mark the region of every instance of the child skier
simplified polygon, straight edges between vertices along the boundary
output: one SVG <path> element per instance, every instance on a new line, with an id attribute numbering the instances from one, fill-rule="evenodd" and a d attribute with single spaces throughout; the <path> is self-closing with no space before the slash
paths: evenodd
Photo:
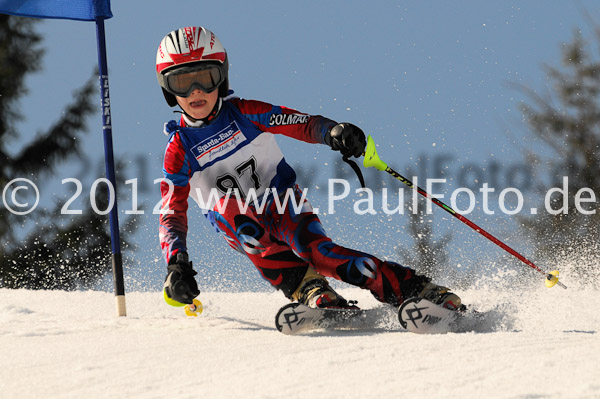
<path id="1" fill-rule="evenodd" d="M 451 309 L 460 308 L 460 298 L 443 287 L 431 283 L 429 277 L 417 275 L 413 269 L 335 244 L 326 234 L 318 218 L 295 182 L 295 172 L 286 162 L 274 138 L 274 133 L 311 143 L 325 144 L 347 156 L 361 157 L 365 147 L 365 135 L 361 129 L 351 123 L 338 123 L 322 116 L 305 114 L 292 109 L 253 100 L 245 100 L 229 95 L 228 64 L 227 53 L 218 39 L 211 31 L 202 27 L 186 27 L 171 32 L 162 39 L 157 52 L 156 67 L 158 81 L 169 106 L 180 106 L 182 114 L 179 123 L 171 121 L 164 126 L 169 138 L 164 157 L 163 169 L 165 180 L 161 183 L 162 205 L 159 236 L 168 271 L 164 286 L 165 301 L 173 305 L 190 304 L 199 292 L 186 241 L 188 197 L 192 197 L 203 209 L 207 217 L 233 248 L 246 255 L 266 280 L 288 298 L 313 307 L 349 307 L 349 303 L 331 288 L 325 277 L 333 278 L 369 290 L 380 301 L 399 306 L 406 298 L 420 296 Z M 235 198 L 240 198 L 250 204 L 245 210 Z M 293 209 L 296 204 L 303 204 L 299 213 Z"/>

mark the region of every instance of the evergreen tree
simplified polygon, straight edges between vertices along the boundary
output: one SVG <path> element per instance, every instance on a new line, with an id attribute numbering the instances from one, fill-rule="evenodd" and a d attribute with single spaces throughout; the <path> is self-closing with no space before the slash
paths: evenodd
<path id="1" fill-rule="evenodd" d="M 110 238 L 106 216 L 99 216 L 88 206 L 81 215 L 68 219 L 61 215 L 62 204 L 57 204 L 51 210 L 36 210 L 28 215 L 18 216 L 2 205 L 0 207 L 0 287 L 40 289 L 71 289 L 90 286 L 110 270 Z M 86 119 L 97 111 L 97 103 L 93 98 L 97 94 L 97 72 L 74 94 L 72 103 L 67 105 L 57 121 L 45 131 L 38 134 L 36 138 L 17 149 L 15 143 L 21 136 L 16 127 L 16 122 L 27 117 L 27 113 L 19 109 L 19 99 L 27 92 L 24 82 L 26 75 L 40 69 L 43 51 L 40 47 L 41 37 L 33 30 L 38 20 L 0 14 L 0 127 L 0 187 L 4 188 L 8 182 L 16 178 L 25 177 L 40 184 L 53 175 L 55 168 L 63 161 L 81 154 L 81 136 L 86 130 Z M 100 210 L 107 202 L 107 193 L 98 190 L 96 201 Z M 31 231 L 24 239 L 22 234 L 23 229 Z M 35 228 L 31 228 L 31 220 L 36 222 Z"/>
<path id="2" fill-rule="evenodd" d="M 522 104 L 522 109 L 535 139 L 545 144 L 545 156 L 537 148 L 528 152 L 527 159 L 535 169 L 541 196 L 545 197 L 551 188 L 564 188 L 564 178 L 568 177 L 567 202 L 560 191 L 549 197 L 553 212 L 544 211 L 535 216 L 521 219 L 523 227 L 532 238 L 537 251 L 537 258 L 547 262 L 563 264 L 575 261 L 579 263 L 573 273 L 579 274 L 582 280 L 588 280 L 595 267 L 585 259 L 597 258 L 599 251 L 597 241 L 600 224 L 600 215 L 598 211 L 600 188 L 600 61 L 591 54 L 579 31 L 571 43 L 565 44 L 563 52 L 563 69 L 548 67 L 548 75 L 553 91 L 544 97 L 527 88 L 534 105 Z M 577 207 L 576 199 L 578 195 L 582 200 Z M 600 32 L 595 39 L 600 45 Z M 542 203 L 539 209 L 547 209 Z"/>

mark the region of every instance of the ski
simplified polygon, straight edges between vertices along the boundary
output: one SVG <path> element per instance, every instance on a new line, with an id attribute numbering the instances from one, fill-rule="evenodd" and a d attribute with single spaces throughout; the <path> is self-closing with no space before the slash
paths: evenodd
<path id="1" fill-rule="evenodd" d="M 398 311 L 398 315 L 401 326 L 408 331 L 419 334 L 439 334 L 451 332 L 456 332 L 459 322 L 462 317 L 463 312 L 444 308 L 423 298 L 409 298 L 403 302 Z"/>
<path id="2" fill-rule="evenodd" d="M 299 303 L 291 303 L 281 307 L 275 318 L 275 324 L 278 331 L 288 335 L 314 332 L 320 330 L 328 331 L 345 330 L 370 330 L 383 328 L 387 331 L 401 330 L 391 319 L 398 318 L 402 329 L 418 334 L 442 334 L 452 332 L 463 332 L 485 330 L 491 328 L 489 324 L 494 322 L 494 315 L 487 312 L 478 312 L 472 309 L 458 311 L 444 308 L 423 298 L 408 298 L 397 310 L 392 307 L 378 307 L 370 309 L 348 308 L 312 308 Z"/>
<path id="3" fill-rule="evenodd" d="M 312 308 L 300 303 L 291 303 L 282 307 L 278 312 L 275 318 L 276 329 L 286 335 L 291 335 L 323 329 L 329 330 L 350 329 L 364 328 L 373 326 L 377 322 L 378 316 L 373 310 L 365 310 L 357 308 Z"/>

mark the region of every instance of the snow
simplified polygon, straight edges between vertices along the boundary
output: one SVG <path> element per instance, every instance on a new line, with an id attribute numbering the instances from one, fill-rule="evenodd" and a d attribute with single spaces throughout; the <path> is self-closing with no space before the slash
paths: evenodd
<path id="1" fill-rule="evenodd" d="M 476 289 L 459 292 L 464 300 L 493 315 L 489 321 L 475 332 L 423 336 L 401 331 L 392 315 L 387 326 L 359 331 L 318 332 L 300 336 L 286 336 L 274 330 L 274 314 L 286 301 L 278 292 L 203 292 L 204 313 L 197 318 L 185 317 L 183 310 L 165 305 L 160 292 L 135 292 L 126 294 L 128 317 L 116 318 L 113 294 L 96 291 L 36 291 L 0 289 L 0 398 L 333 398 L 399 397 L 413 398 L 600 398 L 600 317 L 597 307 L 598 290 L 547 288 L 519 291 Z M 366 291 L 351 288 L 340 290 L 345 297 L 358 299 L 363 308 L 381 306 Z"/>

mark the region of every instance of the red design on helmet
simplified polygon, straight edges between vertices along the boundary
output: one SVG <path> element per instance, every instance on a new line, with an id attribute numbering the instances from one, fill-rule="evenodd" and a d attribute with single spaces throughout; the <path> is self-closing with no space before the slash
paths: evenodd
<path id="1" fill-rule="evenodd" d="M 229 89 L 228 78 L 228 63 L 227 52 L 219 40 L 213 32 L 201 26 L 195 27 L 185 27 L 168 33 L 162 40 L 158 48 L 156 59 L 156 66 L 157 78 L 167 102 L 171 106 L 175 106 L 177 103 L 174 95 L 166 91 L 164 74 L 184 65 L 189 66 L 196 63 L 212 63 L 220 67 L 222 74 L 225 78 L 223 82 L 219 87 L 219 97 L 226 97 Z"/>

